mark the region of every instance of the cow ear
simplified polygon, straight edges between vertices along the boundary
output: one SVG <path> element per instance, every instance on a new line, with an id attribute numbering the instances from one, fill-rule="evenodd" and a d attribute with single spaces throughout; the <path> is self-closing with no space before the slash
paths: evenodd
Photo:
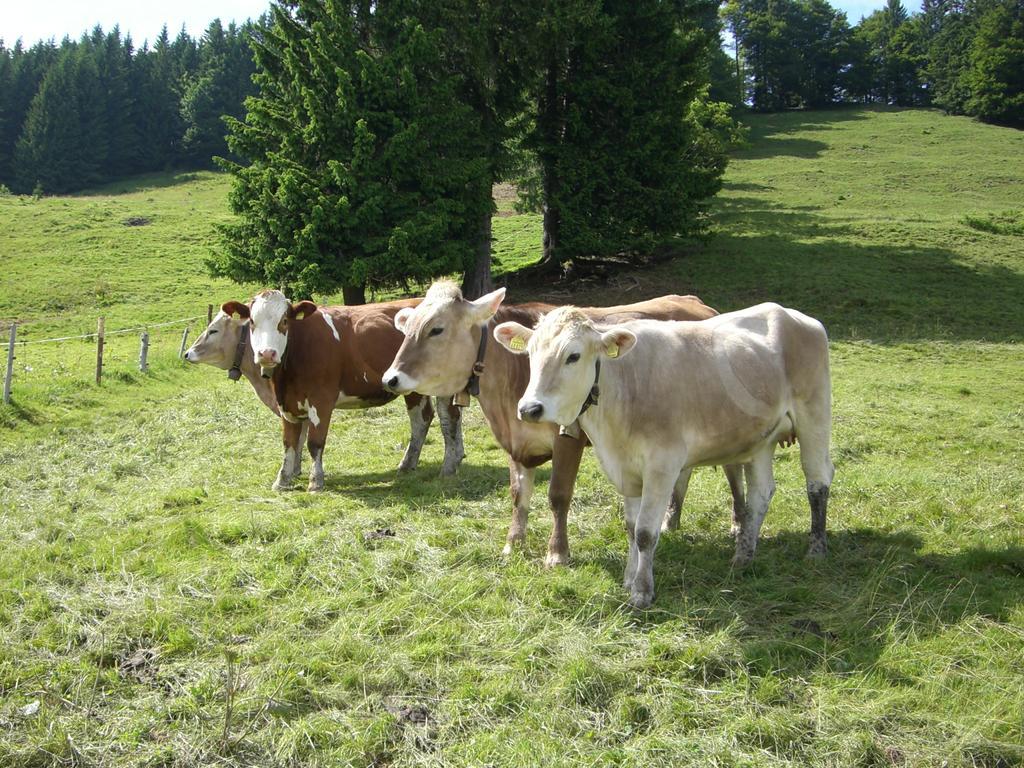
<path id="1" fill-rule="evenodd" d="M 507 349 L 515 354 L 526 354 L 526 349 L 529 341 L 534 331 L 516 322 L 505 322 L 496 326 L 493 332 L 494 338 Z"/>
<path id="2" fill-rule="evenodd" d="M 415 311 L 415 307 L 404 307 L 397 312 L 393 320 L 395 328 L 404 334 L 408 323 L 411 319 Z"/>
<path id="3" fill-rule="evenodd" d="M 502 287 L 475 300 L 469 302 L 472 316 L 477 323 L 482 323 L 488 321 L 495 313 L 505 297 L 506 292 L 506 288 Z"/>
<path id="4" fill-rule="evenodd" d="M 613 359 L 625 356 L 635 345 L 637 340 L 635 334 L 631 331 L 622 327 L 614 327 L 601 335 L 601 343 L 605 356 Z"/>
<path id="5" fill-rule="evenodd" d="M 318 307 L 314 302 L 306 300 L 290 305 L 289 316 L 290 319 L 299 320 L 316 312 Z"/>
<path id="6" fill-rule="evenodd" d="M 247 305 L 237 301 L 227 301 L 220 308 L 227 316 L 232 318 L 249 319 L 250 315 L 250 310 Z"/>

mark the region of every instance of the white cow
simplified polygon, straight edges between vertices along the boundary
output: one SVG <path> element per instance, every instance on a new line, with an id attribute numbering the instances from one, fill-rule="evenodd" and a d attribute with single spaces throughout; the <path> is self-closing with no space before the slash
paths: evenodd
<path id="1" fill-rule="evenodd" d="M 834 468 L 830 459 L 831 393 L 826 330 L 818 321 L 775 304 L 765 304 L 692 323 L 638 320 L 601 329 L 572 306 L 553 311 L 533 330 L 514 322 L 497 325 L 493 336 L 509 350 L 530 355 L 530 382 L 518 405 L 520 419 L 570 425 L 577 421 L 592 442 L 605 473 L 625 497 L 626 528 L 630 546 L 624 580 L 632 607 L 647 608 L 654 597 L 653 560 L 664 512 L 680 473 L 695 466 L 742 463 L 746 482 L 745 510 L 738 516 L 734 564 L 744 566 L 753 558 L 761 525 L 775 488 L 772 461 L 776 444 L 797 437 L 811 510 L 810 557 L 826 554 L 826 512 Z"/>

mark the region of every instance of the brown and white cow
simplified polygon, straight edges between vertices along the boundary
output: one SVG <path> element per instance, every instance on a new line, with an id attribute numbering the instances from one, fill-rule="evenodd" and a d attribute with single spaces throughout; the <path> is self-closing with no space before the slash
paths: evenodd
<path id="1" fill-rule="evenodd" d="M 249 383 L 258 397 L 277 417 L 281 414 L 270 381 L 261 376 L 260 368 L 255 364 L 249 337 L 248 320 L 232 317 L 221 310 L 213 318 L 209 325 L 184 354 L 184 360 L 194 364 L 207 364 L 228 372 L 229 378 L 236 381 L 243 376 Z M 307 436 L 308 422 L 303 421 L 299 441 L 300 446 L 304 444 Z M 301 450 L 296 457 L 296 475 L 301 471 Z"/>
<path id="2" fill-rule="evenodd" d="M 389 365 L 403 338 L 394 327 L 394 316 L 402 309 L 416 306 L 418 299 L 376 304 L 319 308 L 309 300 L 293 304 L 278 290 L 260 292 L 249 305 L 230 301 L 221 306 L 223 313 L 248 320 L 253 363 L 271 383 L 282 419 L 284 456 L 274 489 L 288 488 L 297 473 L 301 428 L 308 422 L 308 446 L 313 464 L 310 473 L 308 490 L 323 490 L 323 451 L 334 408 L 359 409 L 383 405 L 397 396 L 381 388 L 381 373 Z M 398 470 L 411 470 L 416 466 L 433 413 L 430 398 L 415 394 L 404 397 L 411 424 L 411 439 Z M 464 456 L 459 411 L 446 405 L 437 409 L 446 446 L 442 475 L 454 474 Z"/>
<path id="3" fill-rule="evenodd" d="M 826 513 L 833 468 L 830 458 L 831 396 L 827 334 L 819 321 L 775 304 L 764 304 L 693 323 L 642 320 L 601 328 L 577 308 L 561 308 L 546 316 L 534 330 L 517 322 L 501 323 L 493 334 L 506 349 L 529 355 L 530 381 L 517 407 L 522 420 L 566 425 L 578 422 L 593 444 L 604 471 L 623 495 L 629 550 L 624 580 L 633 607 L 646 608 L 654 597 L 653 558 L 661 527 L 661 517 L 680 472 L 701 465 L 742 464 L 746 481 L 746 504 L 738 522 L 734 563 L 743 566 L 753 557 L 761 524 L 775 488 L 772 463 L 776 443 L 794 434 L 799 442 L 811 513 L 810 557 L 826 554 Z M 599 402 L 588 409 L 584 406 L 595 386 L 600 386 Z"/>
<path id="4" fill-rule="evenodd" d="M 184 354 L 184 360 L 196 364 L 207 364 L 228 372 L 233 380 L 243 377 L 250 383 L 259 399 L 276 415 L 280 414 L 270 381 L 261 377 L 260 369 L 254 362 L 248 331 L 248 320 L 240 318 L 234 318 L 221 310 L 213 318 L 209 325 Z"/>
<path id="5" fill-rule="evenodd" d="M 518 419 L 517 404 L 529 381 L 529 362 L 493 343 L 485 344 L 491 329 L 498 323 L 514 321 L 531 327 L 554 306 L 540 303 L 501 305 L 506 291 L 503 287 L 474 301 L 465 300 L 456 285 L 442 281 L 432 285 L 422 303 L 416 308 L 403 309 L 395 316 L 395 324 L 406 336 L 383 380 L 386 387 L 395 392 L 441 395 L 464 390 L 482 351 L 483 373 L 478 379 L 480 406 L 497 441 L 509 455 L 510 487 L 513 503 L 513 517 L 504 549 L 506 554 L 524 542 L 536 467 L 552 460 L 549 497 L 554 521 L 545 562 L 549 566 L 568 563 L 569 550 L 566 521 L 585 441 L 562 433 L 554 424 L 525 422 Z M 709 318 L 718 313 L 693 296 L 667 296 L 630 305 L 584 310 L 588 315 L 606 322 L 619 322 L 642 317 L 685 320 Z M 666 527 L 678 526 L 678 502 L 685 491 L 688 475 L 681 480 Z M 739 474 L 726 468 L 735 497 L 741 486 Z"/>

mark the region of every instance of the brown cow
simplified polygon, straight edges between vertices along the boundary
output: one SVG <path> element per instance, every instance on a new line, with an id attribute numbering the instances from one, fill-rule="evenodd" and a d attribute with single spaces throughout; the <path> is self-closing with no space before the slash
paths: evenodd
<path id="1" fill-rule="evenodd" d="M 390 369 L 384 375 L 384 385 L 393 392 L 442 395 L 463 390 L 481 358 L 484 372 L 479 378 L 479 403 L 497 441 L 509 455 L 510 483 L 514 511 L 504 550 L 506 554 L 524 541 L 536 467 L 552 459 L 549 498 L 554 520 L 545 565 L 551 566 L 568 563 L 569 551 L 566 520 L 585 441 L 560 432 L 555 424 L 521 422 L 516 405 L 526 388 L 530 375 L 528 359 L 485 341 L 498 323 L 514 321 L 531 328 L 554 306 L 540 303 L 502 306 L 504 287 L 475 301 L 465 300 L 454 283 L 435 282 L 420 305 L 396 313 L 395 324 L 406 335 Z M 588 316 L 603 323 L 617 323 L 639 318 L 698 320 L 719 314 L 696 297 L 672 295 L 628 305 L 584 310 Z M 665 526 L 671 529 L 678 526 L 679 505 L 689 477 L 689 472 L 681 477 Z M 737 471 L 725 468 L 734 493 L 734 515 L 741 486 Z"/>
<path id="2" fill-rule="evenodd" d="M 250 306 L 234 301 L 223 304 L 223 313 L 249 319 L 253 362 L 260 367 L 263 376 L 271 380 L 282 419 L 284 456 L 274 489 L 288 488 L 297 473 L 302 423 L 308 422 L 308 445 L 312 461 L 308 489 L 315 492 L 323 489 L 323 451 L 334 408 L 358 409 L 383 405 L 397 396 L 381 388 L 381 373 L 389 365 L 403 338 L 394 327 L 394 316 L 403 308 L 414 308 L 418 299 L 377 304 L 320 308 L 307 300 L 293 305 L 280 291 L 265 291 L 257 295 Z M 399 471 L 415 468 L 433 413 L 429 398 L 417 394 L 404 397 L 412 426 L 411 440 L 399 467 Z M 459 409 L 447 407 L 438 408 L 446 448 L 442 474 L 453 474 L 464 456 Z"/>

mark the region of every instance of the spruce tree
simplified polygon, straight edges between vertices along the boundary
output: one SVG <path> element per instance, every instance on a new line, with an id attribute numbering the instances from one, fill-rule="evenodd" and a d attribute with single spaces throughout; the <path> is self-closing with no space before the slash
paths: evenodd
<path id="1" fill-rule="evenodd" d="M 464 270 L 470 262 L 481 217 L 491 204 L 482 200 L 477 185 L 488 169 L 479 121 L 458 95 L 461 80 L 445 66 L 442 32 L 416 21 L 417 2 L 299 2 L 273 6 L 273 25 L 255 46 L 259 94 L 249 99 L 246 120 L 229 120 L 229 148 L 246 163 L 222 162 L 235 178 L 230 199 L 239 221 L 222 227 L 223 247 L 210 263 L 214 272 L 240 280 L 285 287 L 294 297 L 343 289 L 347 304 L 364 301 L 366 288 L 403 283 Z"/>
<path id="2" fill-rule="evenodd" d="M 81 124 L 76 95 L 77 65 L 70 50 L 60 57 L 47 73 L 27 113 L 22 134 L 15 148 L 14 158 L 16 189 L 22 192 L 30 191 L 39 184 L 46 193 L 60 193 L 72 188 L 77 180 L 89 169 L 84 168 L 80 152 L 79 135 Z"/>
<path id="3" fill-rule="evenodd" d="M 966 112 L 992 122 L 1024 126 L 1024 4 L 1016 0 L 998 0 L 981 13 L 970 51 L 970 66 L 965 78 L 971 93 L 965 105 Z"/>
<path id="4" fill-rule="evenodd" d="M 546 10 L 549 29 L 543 34 L 542 70 L 536 84 L 535 128 L 529 141 L 537 156 L 541 179 L 539 190 L 544 212 L 544 257 L 541 270 L 556 269 L 564 263 L 636 249 L 647 250 L 657 240 L 693 232 L 697 227 L 700 204 L 720 182 L 708 185 L 689 155 L 700 127 L 687 116 L 706 76 L 707 49 L 718 38 L 714 4 L 702 2 L 670 4 L 656 0 L 565 0 Z"/>

